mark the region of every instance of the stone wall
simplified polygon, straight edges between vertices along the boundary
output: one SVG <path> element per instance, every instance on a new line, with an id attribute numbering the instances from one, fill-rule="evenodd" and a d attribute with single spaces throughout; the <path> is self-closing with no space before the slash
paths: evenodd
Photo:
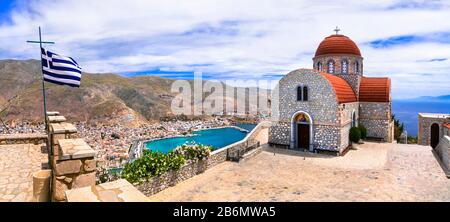
<path id="1" fill-rule="evenodd" d="M 77 134 L 77 130 L 74 125 L 61 121 L 66 119 L 62 116 L 50 116 L 59 121 L 50 121 L 48 132 L 49 136 L 50 154 L 50 158 L 52 170 L 51 189 L 51 199 L 55 202 L 60 202 L 67 201 L 66 191 L 79 188 L 95 186 L 96 178 L 96 161 L 94 158 L 95 152 L 82 138 L 76 138 Z"/>
<path id="2" fill-rule="evenodd" d="M 339 152 L 341 148 L 340 145 L 340 132 L 341 128 L 339 126 L 325 125 L 316 125 L 313 127 L 314 131 L 314 148 L 318 150 L 322 150 Z"/>
<path id="3" fill-rule="evenodd" d="M 0 135 L 0 145 L 13 144 L 36 144 L 34 145 L 42 144 L 46 144 L 48 138 L 46 134 L 3 134 L 5 135 Z"/>
<path id="4" fill-rule="evenodd" d="M 350 144 L 349 137 L 350 129 L 352 126 L 353 119 L 352 119 L 354 114 L 355 116 L 355 121 L 356 119 L 355 126 L 359 125 L 358 124 L 359 114 L 359 103 L 357 102 L 352 102 L 354 103 L 350 103 L 340 104 L 339 109 L 339 118 L 341 126 L 340 128 L 339 149 L 340 152 L 344 151 Z"/>
<path id="5" fill-rule="evenodd" d="M 296 112 L 301 111 L 311 114 L 314 124 L 323 124 L 327 125 L 336 124 L 338 120 L 337 113 L 338 106 L 336 96 L 333 88 L 326 78 L 316 71 L 308 69 L 300 69 L 291 72 L 284 77 L 279 82 L 278 93 L 279 107 L 274 106 L 274 109 L 278 108 L 278 110 L 273 110 L 272 113 L 279 116 L 274 116 L 272 119 L 287 122 L 291 122 L 293 116 Z M 297 101 L 297 87 L 301 85 L 308 86 L 308 101 Z"/>
<path id="6" fill-rule="evenodd" d="M 274 144 L 288 146 L 290 145 L 291 129 L 290 131 L 291 126 L 291 122 L 283 122 L 277 121 L 279 122 L 274 122 L 269 131 L 269 143 Z"/>
<path id="7" fill-rule="evenodd" d="M 192 163 L 183 166 L 180 170 L 174 171 L 170 171 L 160 176 L 155 177 L 148 181 L 143 183 L 133 184 L 137 189 L 147 196 L 149 196 L 159 192 L 167 188 L 175 185 L 183 181 L 201 173 L 205 172 L 208 168 L 208 161 L 200 161 Z"/>
<path id="8" fill-rule="evenodd" d="M 439 124 L 439 139 L 440 137 L 441 139 L 444 134 L 444 127 L 442 127 L 444 123 L 450 122 L 447 118 L 449 118 L 450 114 L 420 114 L 419 112 L 418 119 L 418 144 L 423 145 L 430 145 L 431 141 L 431 125 L 435 123 Z"/>
<path id="9" fill-rule="evenodd" d="M 292 130 L 292 120 L 297 113 L 302 112 L 307 114 L 311 117 L 313 126 L 312 138 L 314 147 L 321 149 L 332 150 L 339 150 L 339 142 L 340 132 L 337 128 L 340 126 L 338 110 L 338 105 L 335 93 L 330 83 L 318 71 L 307 69 L 300 69 L 291 72 L 281 79 L 276 89 L 272 104 L 276 102 L 275 99 L 278 98 L 279 104 L 274 106 L 272 111 L 273 115 L 273 119 L 269 134 L 269 143 L 278 145 L 289 146 L 294 149 L 296 145 L 295 138 L 291 138 Z M 297 101 L 297 87 L 301 85 L 308 87 L 308 101 Z"/>
<path id="10" fill-rule="evenodd" d="M 356 74 L 334 74 L 337 76 L 347 81 L 348 84 L 350 85 L 354 92 L 356 96 L 358 101 L 359 101 L 359 91 L 362 75 Z"/>
<path id="11" fill-rule="evenodd" d="M 391 116 L 391 103 L 371 102 L 360 102 L 359 123 L 364 125 L 367 129 L 367 137 L 370 138 L 379 139 L 385 142 L 392 142 L 391 133 L 392 135 L 392 129 L 391 125 L 392 121 Z"/>
<path id="12" fill-rule="evenodd" d="M 446 135 L 440 139 L 439 145 L 438 145 L 435 150 L 439 157 L 442 163 L 448 172 L 450 172 L 450 136 Z"/>
<path id="13" fill-rule="evenodd" d="M 342 66 L 342 60 L 345 60 L 344 59 L 348 61 L 348 73 L 351 75 L 356 74 L 355 66 L 355 62 L 358 62 L 359 66 L 358 69 L 361 71 L 357 74 L 363 74 L 363 58 L 360 56 L 344 54 L 336 54 L 332 55 L 324 55 L 318 56 L 313 58 L 313 69 L 318 70 L 317 63 L 321 61 L 323 69 L 320 71 L 327 72 L 328 68 L 328 61 L 333 60 L 335 65 L 334 66 L 335 71 L 334 74 L 341 74 Z"/>

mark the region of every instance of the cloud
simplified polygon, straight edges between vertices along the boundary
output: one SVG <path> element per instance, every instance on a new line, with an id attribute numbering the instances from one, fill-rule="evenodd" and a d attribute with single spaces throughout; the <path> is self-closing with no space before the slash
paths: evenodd
<path id="1" fill-rule="evenodd" d="M 399 46 L 400 45 L 417 44 L 429 42 L 433 42 L 446 44 L 450 44 L 450 32 L 441 32 L 437 33 L 429 33 L 418 35 L 407 35 L 390 37 L 385 39 L 380 39 L 373 41 L 369 42 L 370 46 L 374 48 L 383 48 Z"/>
<path id="2" fill-rule="evenodd" d="M 37 27 L 42 25 L 45 40 L 56 41 L 56 45 L 49 46 L 53 51 L 75 57 L 86 72 L 122 73 L 126 75 L 137 75 L 152 74 L 178 78 L 188 78 L 196 71 L 202 71 L 207 78 L 220 79 L 280 79 L 282 75 L 298 68 L 311 68 L 314 52 L 322 39 L 331 34 L 336 24 L 342 29 L 342 33 L 350 37 L 359 45 L 364 57 L 365 76 L 388 76 L 392 78 L 394 98 L 428 95 L 450 94 L 449 60 L 431 61 L 435 59 L 449 58 L 450 9 L 448 1 L 397 1 L 393 0 L 365 1 L 350 0 L 346 1 L 248 0 L 244 1 L 232 0 L 165 1 L 129 0 L 125 3 L 120 0 L 30 0 L 17 2 L 9 17 L 0 21 L 0 58 L 37 59 L 39 55 L 35 45 L 25 44 L 26 40 L 37 38 Z"/>

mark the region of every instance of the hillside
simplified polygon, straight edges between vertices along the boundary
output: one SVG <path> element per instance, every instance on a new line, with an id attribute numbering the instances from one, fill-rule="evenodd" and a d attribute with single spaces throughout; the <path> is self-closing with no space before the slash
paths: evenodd
<path id="1" fill-rule="evenodd" d="M 148 121 L 157 120 L 162 117 L 171 115 L 170 107 L 172 98 L 177 95 L 170 93 L 171 85 L 175 80 L 153 76 L 125 77 L 115 74 L 95 74 L 83 73 L 81 88 L 73 88 L 46 83 L 48 110 L 58 110 L 73 121 L 90 121 L 110 123 L 122 123 L 134 125 Z M 42 121 L 43 117 L 42 92 L 42 86 L 39 62 L 35 60 L 20 61 L 14 60 L 2 60 L 0 64 L 0 112 L 6 107 L 5 111 L 0 114 L 3 119 L 7 121 Z"/>

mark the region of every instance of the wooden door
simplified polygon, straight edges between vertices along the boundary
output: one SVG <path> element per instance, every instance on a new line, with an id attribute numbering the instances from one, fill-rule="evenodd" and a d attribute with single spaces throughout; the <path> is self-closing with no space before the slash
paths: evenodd
<path id="1" fill-rule="evenodd" d="M 298 141 L 298 148 L 301 149 L 309 149 L 310 131 L 309 133 L 310 126 L 307 124 L 298 124 L 297 133 L 298 131 L 298 137 L 297 135 Z"/>

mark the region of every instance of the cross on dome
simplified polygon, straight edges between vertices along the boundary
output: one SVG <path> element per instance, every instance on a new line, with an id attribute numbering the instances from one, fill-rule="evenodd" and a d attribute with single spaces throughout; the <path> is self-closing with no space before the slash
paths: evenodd
<path id="1" fill-rule="evenodd" d="M 340 30 L 341 31 L 338 27 L 337 25 L 336 28 L 333 30 L 336 32 L 336 36 Z"/>

